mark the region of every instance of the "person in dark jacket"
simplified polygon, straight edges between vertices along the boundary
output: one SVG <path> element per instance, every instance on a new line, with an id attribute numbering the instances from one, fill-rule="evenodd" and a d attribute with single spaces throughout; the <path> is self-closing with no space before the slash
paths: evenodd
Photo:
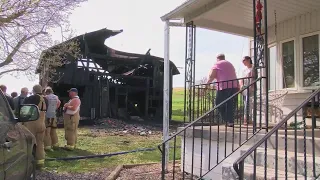
<path id="1" fill-rule="evenodd" d="M 24 100 L 28 95 L 28 88 L 25 87 L 21 89 L 21 93 L 20 96 L 18 96 L 13 99 L 15 110 L 15 115 L 17 116 L 19 115 L 20 107 L 24 102 Z"/>
<path id="2" fill-rule="evenodd" d="M 16 109 L 14 107 L 13 99 L 10 95 L 6 93 L 7 89 L 8 88 L 4 85 L 0 85 L 0 88 L 4 94 L 12 110 Z"/>
<path id="3" fill-rule="evenodd" d="M 18 93 L 16 92 L 12 92 L 11 95 L 12 98 L 14 98 L 18 96 Z"/>

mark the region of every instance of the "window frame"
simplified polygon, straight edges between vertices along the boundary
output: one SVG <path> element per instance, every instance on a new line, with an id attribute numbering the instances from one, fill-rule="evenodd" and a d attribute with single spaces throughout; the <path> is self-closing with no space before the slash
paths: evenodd
<path id="1" fill-rule="evenodd" d="M 269 50 L 271 48 L 275 46 L 276 48 L 276 56 L 278 59 L 279 53 L 279 47 L 278 43 L 274 42 L 275 43 L 268 44 L 268 52 L 269 53 Z M 269 58 L 267 61 L 268 61 L 267 67 L 268 65 L 268 70 L 270 71 L 270 61 L 269 63 L 270 56 L 269 55 L 269 54 L 268 55 L 268 59 Z M 278 90 L 277 87 L 277 82 L 275 85 L 275 89 L 273 90 L 269 89 L 268 91 L 271 92 Z M 271 80 L 270 76 L 270 72 L 269 73 L 268 82 L 266 83 L 269 83 L 269 87 L 270 89 L 270 84 L 269 81 Z M 263 76 L 266 77 L 266 72 L 264 67 L 263 70 Z M 265 90 L 265 85 L 263 86 L 264 88 Z M 276 63 L 276 67 L 277 69 L 277 65 Z"/>
<path id="2" fill-rule="evenodd" d="M 297 62 L 297 48 L 296 44 L 297 42 L 295 37 L 287 39 L 286 39 L 279 42 L 279 50 L 278 59 L 282 60 L 281 61 L 280 63 L 281 69 L 280 68 L 281 77 L 282 77 L 280 81 L 281 81 L 281 85 L 282 89 L 291 90 L 298 90 L 299 83 L 298 82 L 300 79 L 298 73 Z M 282 59 L 283 53 L 283 44 L 288 42 L 292 41 L 293 41 L 294 45 L 294 76 L 295 81 L 294 84 L 294 88 L 284 88 L 283 83 L 284 83 L 284 79 L 283 62 L 283 57 Z"/>
<path id="3" fill-rule="evenodd" d="M 304 87 L 303 76 L 304 72 L 303 74 L 303 38 L 309 37 L 311 36 L 318 35 L 318 42 L 319 64 L 319 79 L 320 77 L 320 31 L 316 31 L 316 32 L 309 33 L 301 35 L 300 36 L 300 52 L 300 61 L 299 65 L 300 69 L 299 69 L 301 73 L 299 77 L 299 79 L 301 86 L 301 90 L 314 90 L 319 88 L 319 86 L 312 86 Z"/>

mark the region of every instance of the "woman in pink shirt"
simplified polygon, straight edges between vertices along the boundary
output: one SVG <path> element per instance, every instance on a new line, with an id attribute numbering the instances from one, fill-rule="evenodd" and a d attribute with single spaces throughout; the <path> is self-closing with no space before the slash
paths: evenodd
<path id="1" fill-rule="evenodd" d="M 217 91 L 216 96 L 216 100 L 215 104 L 218 105 L 227 99 L 234 94 L 239 90 L 239 86 L 237 78 L 235 69 L 234 67 L 229 61 L 225 60 L 225 55 L 220 53 L 217 57 L 217 61 L 213 67 L 212 67 L 208 76 L 208 79 L 207 84 L 213 82 L 211 81 L 216 80 L 216 87 Z M 234 117 L 237 98 L 234 98 L 229 100 L 221 106 L 219 106 L 218 110 L 219 110 L 222 120 L 227 122 L 228 127 L 232 127 L 234 123 Z"/>

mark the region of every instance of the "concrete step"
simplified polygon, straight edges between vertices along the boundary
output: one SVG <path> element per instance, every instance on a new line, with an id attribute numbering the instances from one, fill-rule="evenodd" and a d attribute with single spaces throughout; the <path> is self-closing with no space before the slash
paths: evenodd
<path id="1" fill-rule="evenodd" d="M 254 172 L 253 174 L 254 168 L 254 166 L 249 164 L 245 164 L 244 171 L 244 179 L 247 180 L 254 180 L 252 179 L 259 180 L 284 180 L 286 179 L 285 172 L 280 170 L 277 171 L 277 179 L 275 176 L 275 169 L 269 168 L 267 170 L 267 178 L 265 179 L 264 177 L 265 175 L 264 170 L 265 170 L 263 166 L 256 166 L 256 174 L 254 178 Z M 232 166 L 223 166 L 222 169 L 222 180 L 237 180 L 238 178 L 237 174 L 234 171 Z M 287 179 L 295 179 L 295 174 L 293 173 L 288 172 L 287 175 Z M 302 180 L 306 179 L 301 175 L 297 175 L 297 180 Z M 313 178 L 306 178 L 311 180 Z"/>
<path id="2" fill-rule="evenodd" d="M 293 173 L 295 173 L 295 153 L 290 151 L 287 151 L 287 171 Z M 276 159 L 276 155 L 275 149 L 267 149 L 267 167 L 270 168 L 275 168 Z M 297 153 L 297 173 L 301 175 L 305 175 L 304 168 L 304 154 L 302 153 Z M 278 155 L 277 159 L 278 165 L 278 170 L 283 171 L 285 171 L 285 151 L 283 150 L 278 150 Z M 264 166 L 265 151 L 264 148 L 258 148 L 256 152 L 256 165 L 259 166 Z M 307 170 L 307 176 L 312 176 L 313 174 L 313 156 L 310 154 L 306 154 Z M 315 170 L 316 174 L 320 174 L 320 157 L 315 156 Z M 247 163 L 253 165 L 254 163 L 254 157 L 253 153 L 245 159 L 245 163 Z M 241 155 L 243 155 L 246 151 L 247 150 L 241 150 Z M 309 148 L 307 151 L 311 151 Z M 320 154 L 315 154 L 318 155 Z"/>
<path id="3" fill-rule="evenodd" d="M 245 145 L 250 146 L 255 144 L 265 136 L 266 132 L 265 130 L 262 130 L 257 134 L 253 137 L 252 130 L 248 129 L 248 134 L 247 129 L 243 129 L 239 130 L 231 128 L 219 127 L 219 132 L 216 127 L 209 127 L 203 127 L 203 131 L 201 127 L 195 127 L 195 130 L 191 127 L 186 130 L 185 134 L 186 138 L 202 138 L 206 140 L 233 143 L 238 146 L 240 144 L 246 142 Z M 287 130 L 287 143 L 285 140 L 284 130 L 279 130 L 278 141 L 278 150 L 285 150 L 286 145 L 289 151 L 295 151 L 295 145 L 294 147 L 295 141 L 294 130 Z M 299 129 L 297 139 L 297 153 L 304 153 L 304 140 L 303 131 Z M 306 139 L 306 148 L 309 149 L 306 153 L 308 154 L 312 154 L 312 150 L 311 152 L 313 142 L 311 135 L 311 130 L 307 130 L 306 133 L 307 134 Z M 268 145 L 267 147 L 273 149 L 275 148 L 276 140 L 274 133 L 267 141 Z M 320 137 L 320 130 L 317 129 L 315 132 L 315 137 Z M 320 144 L 320 138 L 314 138 L 315 140 L 314 144 Z M 320 148 L 315 148 L 315 153 L 320 155 Z M 184 137 L 184 131 L 179 135 Z M 264 148 L 264 143 L 260 146 Z M 250 140 L 247 139 L 252 137 Z"/>
<path id="4" fill-rule="evenodd" d="M 254 180 L 252 179 L 261 180 L 265 180 L 264 175 L 265 177 L 264 168 L 263 166 L 256 166 L 256 176 L 254 179 L 254 175 L 253 171 L 254 167 L 253 165 L 245 164 L 244 173 L 245 179 L 248 180 Z M 284 180 L 286 179 L 285 172 L 283 171 L 278 170 L 277 179 L 275 176 L 275 169 L 269 168 L 267 170 L 267 180 Z M 293 173 L 289 173 L 288 171 L 287 175 L 287 179 L 295 179 L 295 174 Z M 304 178 L 305 177 L 301 175 L 297 175 L 297 179 L 299 180 L 303 180 Z"/>

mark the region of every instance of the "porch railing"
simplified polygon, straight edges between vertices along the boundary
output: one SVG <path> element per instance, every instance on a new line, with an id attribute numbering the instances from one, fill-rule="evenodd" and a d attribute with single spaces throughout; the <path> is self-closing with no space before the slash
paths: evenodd
<path id="1" fill-rule="evenodd" d="M 249 119 L 249 111 L 245 113 L 243 109 L 241 111 L 235 111 L 234 121 L 235 125 L 228 127 L 228 123 L 220 118 L 217 110 L 226 106 L 230 106 L 235 105 L 235 109 L 239 110 L 242 105 L 243 101 L 238 102 L 238 98 L 245 90 L 248 94 L 246 95 L 249 96 L 249 88 L 255 87 L 256 88 L 260 86 L 260 90 L 262 89 L 261 84 L 263 77 L 259 77 L 247 86 L 246 88 L 239 90 L 222 102 L 214 106 L 209 111 L 203 112 L 207 109 L 202 109 L 201 102 L 205 101 L 205 99 L 199 100 L 199 105 L 197 109 L 197 118 L 170 137 L 161 144 L 158 147 L 162 154 L 162 180 L 167 179 L 195 179 L 204 177 L 209 172 L 217 166 L 250 139 L 264 127 L 261 126 L 262 120 L 258 121 L 254 118 L 253 125 L 243 125 L 244 115 Z M 168 153 L 170 163 L 166 164 L 165 158 Z M 166 146 L 170 145 L 170 152 L 166 152 Z M 252 106 L 252 103 L 247 102 L 247 106 Z M 203 92 L 199 91 L 200 96 Z M 180 167 L 175 166 L 179 163 Z M 241 134 L 239 136 L 235 134 Z"/>
<path id="2" fill-rule="evenodd" d="M 247 77 L 246 78 L 242 78 L 225 81 L 214 82 L 209 84 L 199 84 L 194 86 L 195 92 L 194 97 L 195 95 L 195 97 L 192 103 L 191 109 L 191 113 L 187 113 L 187 114 L 191 114 L 191 118 L 189 117 L 191 119 L 188 123 L 189 123 L 205 114 L 209 111 L 215 106 L 216 102 L 216 95 L 217 91 L 220 87 L 225 86 L 231 87 L 239 84 L 240 83 L 245 84 L 245 81 L 248 81 L 253 78 Z M 234 100 L 236 104 L 244 105 L 244 102 L 243 95 L 240 93 Z M 235 115 L 239 115 L 237 116 L 243 115 L 244 111 L 244 106 L 237 106 L 237 107 Z M 209 123 L 208 119 L 204 119 L 203 122 L 205 123 Z M 254 94 L 248 92 L 250 96 Z M 189 108 L 185 110 L 189 111 Z M 239 123 L 238 121 L 235 123 Z"/>
<path id="3" fill-rule="evenodd" d="M 319 135 L 319 131 L 316 127 L 316 118 L 319 118 L 319 106 L 320 88 L 315 91 L 303 102 L 283 119 L 255 144 L 239 158 L 234 162 L 233 167 L 237 174 L 240 180 L 249 179 L 315 179 L 319 178 L 320 171 L 319 154 L 320 153 L 319 146 L 320 140 L 318 139 Z M 302 111 L 301 122 L 298 121 L 298 113 Z M 306 124 L 308 119 L 311 120 L 311 127 Z"/>

